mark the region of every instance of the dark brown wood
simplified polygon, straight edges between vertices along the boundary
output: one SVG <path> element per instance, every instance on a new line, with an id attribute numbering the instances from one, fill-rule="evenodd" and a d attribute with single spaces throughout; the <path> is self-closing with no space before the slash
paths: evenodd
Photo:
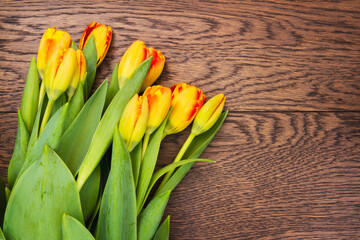
<path id="1" fill-rule="evenodd" d="M 171 215 L 171 239 L 360 239 L 360 36 L 360 1 L 311 1 L 182 1 L 161 2 L 77 1 L 45 2 L 29 1 L 1 1 L 0 9 L 0 175 L 5 178 L 16 135 L 16 112 L 19 107 L 29 61 L 36 54 L 42 33 L 49 27 L 55 26 L 68 32 L 77 43 L 85 27 L 94 20 L 112 26 L 114 31 L 112 45 L 105 60 L 98 70 L 95 87 L 110 76 L 113 68 L 127 48 L 134 40 L 139 39 L 163 52 L 166 58 L 166 65 L 163 73 L 157 83 L 167 86 L 183 81 L 200 87 L 208 98 L 222 92 L 227 96 L 226 109 L 230 110 L 229 117 L 202 157 L 216 160 L 215 164 L 201 163 L 196 165 L 172 194 L 166 213 Z M 167 137 L 163 143 L 159 159 L 159 166 L 163 166 L 173 159 L 186 137 L 186 132 Z"/>

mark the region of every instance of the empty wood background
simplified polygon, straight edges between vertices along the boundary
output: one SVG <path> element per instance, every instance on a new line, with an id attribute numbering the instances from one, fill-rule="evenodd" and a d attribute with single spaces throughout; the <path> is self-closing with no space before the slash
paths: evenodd
<path id="1" fill-rule="evenodd" d="M 16 135 L 16 112 L 19 107 L 29 61 L 36 55 L 41 36 L 47 28 L 55 26 L 70 33 L 73 39 L 78 43 L 82 32 L 90 22 L 95 21 L 112 26 L 114 33 L 112 44 L 107 56 L 99 69 L 95 86 L 110 77 L 113 68 L 129 45 L 136 39 L 143 40 L 148 46 L 162 50 L 166 58 L 166 66 L 157 83 L 169 87 L 178 82 L 192 83 L 202 89 L 207 98 L 223 92 L 227 98 L 226 107 L 230 113 L 224 125 L 202 157 L 216 160 L 215 164 L 196 164 L 172 195 L 165 214 L 171 214 L 171 239 L 360 239 L 360 0 L 300 1 L 155 1 L 151 2 L 89 1 L 62 1 L 58 2 L 18 1 L 1 0 L 0 8 L 0 174 L 5 179 Z M 173 159 L 186 137 L 187 132 L 166 138 L 160 154 L 159 165 L 164 165 Z"/>

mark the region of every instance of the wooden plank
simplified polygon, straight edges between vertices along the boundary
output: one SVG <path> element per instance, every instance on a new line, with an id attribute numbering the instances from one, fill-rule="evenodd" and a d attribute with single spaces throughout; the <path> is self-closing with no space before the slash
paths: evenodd
<path id="1" fill-rule="evenodd" d="M 0 5 L 0 79 L 2 87 L 0 91 L 0 112 L 14 112 L 18 109 L 27 69 L 31 57 L 36 55 L 40 39 L 46 28 L 53 26 L 68 31 L 77 43 L 86 25 L 94 20 L 111 25 L 114 29 L 114 36 L 111 48 L 106 59 L 99 70 L 96 85 L 110 77 L 113 67 L 120 59 L 127 47 L 136 39 L 144 40 L 147 44 L 163 51 L 167 61 L 165 69 L 158 83 L 167 86 L 183 81 L 194 84 L 199 87 L 210 97 L 222 91 L 227 96 L 229 109 L 237 111 L 360 111 L 360 91 L 359 71 L 360 57 L 360 19 L 359 2 L 355 0 L 338 3 L 328 2 L 324 3 L 276 1 L 246 2 L 232 2 L 222 1 L 218 3 L 190 2 L 159 2 L 148 4 L 132 2 L 111 2 L 107 3 L 91 2 L 85 5 L 81 2 L 65 1 L 49 4 L 29 2 L 11 2 L 3 1 Z"/>
<path id="2" fill-rule="evenodd" d="M 354 239 L 359 234 L 360 220 L 360 180 L 359 176 L 360 164 L 360 113 L 303 112 L 271 113 L 258 112 L 250 113 L 240 113 L 232 112 L 219 132 L 202 157 L 217 160 L 214 164 L 198 163 L 194 167 L 172 194 L 165 214 L 171 214 L 171 239 L 291 239 L 308 238 L 331 239 Z M 15 139 L 16 115 L 11 112 L 0 117 L 0 174 L 5 178 L 7 165 Z M 159 166 L 163 166 L 171 161 L 185 140 L 187 132 L 167 137 L 162 146 L 159 158 Z"/>

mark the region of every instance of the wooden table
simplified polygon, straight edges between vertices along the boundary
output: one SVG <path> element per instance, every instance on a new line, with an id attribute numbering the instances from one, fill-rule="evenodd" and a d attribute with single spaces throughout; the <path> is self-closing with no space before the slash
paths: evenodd
<path id="1" fill-rule="evenodd" d="M 141 39 L 149 46 L 162 50 L 167 59 L 163 74 L 156 83 L 168 86 L 182 81 L 199 86 L 208 98 L 223 92 L 227 98 L 226 107 L 230 112 L 226 122 L 202 157 L 217 160 L 216 164 L 196 164 L 172 195 L 165 214 L 171 214 L 171 239 L 360 239 L 360 2 L 356 0 L 351 1 L 322 1 L 317 3 L 310 1 L 224 1 L 150 2 L 144 3 L 111 1 L 107 3 L 95 2 L 62 1 L 57 3 L 3 0 L 0 4 L 0 113 L 0 170 L 2 177 L 6 178 L 8 165 L 13 149 L 16 133 L 16 112 L 19 107 L 27 69 L 31 57 L 36 55 L 39 42 L 43 32 L 49 27 L 55 26 L 70 33 L 77 44 L 84 28 L 93 20 L 113 26 L 114 34 L 111 48 L 97 75 L 96 86 L 109 77 L 115 64 L 120 61 L 122 54 L 134 40 Z M 172 160 L 186 137 L 187 132 L 165 139 L 158 164 L 162 166 Z"/>

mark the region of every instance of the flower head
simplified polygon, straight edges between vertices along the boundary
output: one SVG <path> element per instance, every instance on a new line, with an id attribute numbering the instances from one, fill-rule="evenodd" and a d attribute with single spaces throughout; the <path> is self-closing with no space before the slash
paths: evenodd
<path id="1" fill-rule="evenodd" d="M 125 108 L 121 117 L 119 125 L 119 130 L 122 137 L 127 147 L 129 152 L 132 151 L 135 146 L 140 142 L 144 135 L 146 130 L 149 112 L 148 101 L 146 97 L 147 96 L 143 96 L 139 97 L 137 93 L 129 102 Z"/>
<path id="2" fill-rule="evenodd" d="M 67 93 L 70 100 L 71 98 L 74 94 L 79 82 L 82 80 L 86 72 L 86 63 L 85 58 L 82 51 L 79 48 L 76 52 L 77 62 L 77 66 L 75 71 L 74 76 L 67 91 Z"/>
<path id="3" fill-rule="evenodd" d="M 97 52 L 97 66 L 99 66 L 105 57 L 109 49 L 112 38 L 112 28 L 103 24 L 100 24 L 96 22 L 92 22 L 85 30 L 82 35 L 80 40 L 79 47 L 80 50 L 83 50 L 85 46 L 89 40 L 91 35 L 93 34 L 95 42 L 95 44 Z"/>
<path id="4" fill-rule="evenodd" d="M 193 120 L 205 101 L 205 97 L 201 90 L 194 86 L 189 84 L 184 83 L 180 83 L 175 85 L 171 88 L 172 92 L 172 110 L 168 119 L 167 124 L 165 128 L 165 135 L 177 133 L 185 129 Z"/>
<path id="5" fill-rule="evenodd" d="M 157 50 L 153 48 L 150 48 L 148 49 L 149 53 L 149 57 L 151 56 L 153 57 L 151 65 L 148 73 L 146 77 L 142 86 L 141 91 L 143 91 L 149 86 L 153 84 L 158 78 L 161 74 L 163 70 L 165 63 L 165 58 L 161 51 L 157 51 Z"/>
<path id="6" fill-rule="evenodd" d="M 46 30 L 43 35 L 39 45 L 37 60 L 37 67 L 40 75 L 42 79 L 44 78 L 44 74 L 47 63 L 49 59 L 56 49 L 60 47 L 64 49 L 66 49 L 70 47 L 71 43 L 71 38 L 69 34 L 67 32 L 59 30 L 56 30 L 56 27 L 53 27 Z"/>

